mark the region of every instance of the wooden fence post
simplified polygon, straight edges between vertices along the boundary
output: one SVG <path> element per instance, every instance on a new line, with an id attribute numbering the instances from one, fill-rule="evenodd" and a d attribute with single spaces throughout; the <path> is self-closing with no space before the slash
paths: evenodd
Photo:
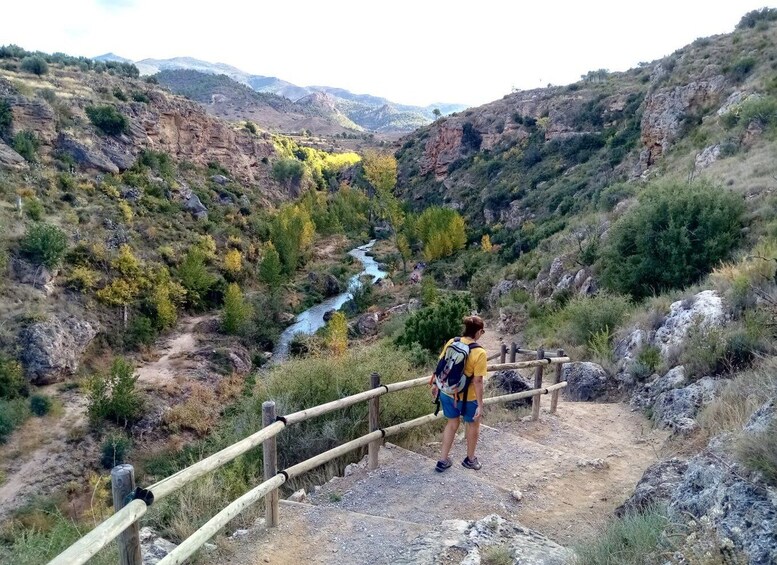
<path id="1" fill-rule="evenodd" d="M 111 469 L 111 484 L 114 510 L 118 511 L 129 502 L 128 498 L 135 490 L 134 467 L 128 464 L 121 464 Z M 142 565 L 142 559 L 139 534 L 139 523 L 135 522 L 121 533 L 117 538 L 120 565 Z"/>
<path id="2" fill-rule="evenodd" d="M 518 347 L 517 346 L 516 342 L 512 342 L 510 350 L 510 363 L 515 363 L 516 361 L 516 355 Z"/>
<path id="3" fill-rule="evenodd" d="M 532 420 L 535 421 L 539 420 L 541 395 L 538 394 L 532 397 Z M 543 370 L 543 364 L 536 367 L 534 383 L 534 389 L 538 389 L 542 388 Z M 537 360 L 544 359 L 544 349 L 540 346 L 537 351 Z"/>
<path id="4" fill-rule="evenodd" d="M 276 437 L 271 437 L 263 442 L 263 460 L 264 480 L 266 481 L 274 477 L 277 473 L 277 444 Z M 277 527 L 279 520 L 279 493 L 277 488 L 269 492 L 265 497 L 265 519 L 266 527 Z M 265 401 L 262 405 L 263 427 L 267 427 L 276 421 L 275 401 Z"/>
<path id="5" fill-rule="evenodd" d="M 373 432 L 380 429 L 379 420 L 379 415 L 380 397 L 377 396 L 369 400 L 369 432 Z M 376 440 L 368 444 L 368 470 L 375 470 L 378 466 L 378 457 L 381 440 Z M 373 389 L 380 387 L 380 376 L 377 372 L 370 375 L 370 388 Z"/>
<path id="6" fill-rule="evenodd" d="M 555 414 L 557 409 L 558 399 L 560 390 L 556 390 L 552 391 L 551 398 L 550 413 Z M 563 380 L 563 363 L 557 363 L 555 370 L 555 376 L 553 384 L 557 384 Z M 557 349 L 557 357 L 564 357 L 565 353 L 563 349 Z"/>
<path id="7" fill-rule="evenodd" d="M 501 348 L 500 363 L 502 364 L 506 363 L 507 349 L 507 345 L 504 343 L 501 344 Z"/>

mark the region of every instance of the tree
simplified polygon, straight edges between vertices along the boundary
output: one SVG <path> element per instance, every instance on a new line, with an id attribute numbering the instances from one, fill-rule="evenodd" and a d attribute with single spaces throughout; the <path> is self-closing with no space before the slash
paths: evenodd
<path id="1" fill-rule="evenodd" d="M 460 334 L 463 318 L 469 313 L 471 306 L 471 300 L 469 295 L 450 295 L 439 300 L 429 307 L 425 307 L 411 315 L 406 321 L 404 332 L 396 339 L 399 345 L 411 346 L 416 342 L 432 353 L 438 353 L 447 340 Z"/>
<path id="2" fill-rule="evenodd" d="M 202 305 L 206 294 L 216 282 L 216 277 L 209 272 L 206 265 L 203 251 L 193 246 L 186 255 L 178 268 L 177 273 L 181 283 L 186 290 L 187 303 L 196 308 Z"/>
<path id="3" fill-rule="evenodd" d="M 406 257 L 400 249 L 399 233 L 404 223 L 405 215 L 400 202 L 393 193 L 397 180 L 397 160 L 392 154 L 367 151 L 364 156 L 363 165 L 365 178 L 372 186 L 375 192 L 376 216 L 388 223 L 396 249 L 402 257 L 403 265 L 403 271 L 406 271 Z"/>
<path id="4" fill-rule="evenodd" d="M 433 261 L 450 255 L 464 247 L 466 243 L 466 229 L 464 220 L 457 211 L 447 208 L 434 206 L 426 209 L 421 215 L 416 223 L 416 230 L 423 245 L 424 258 L 428 261 Z"/>
<path id="5" fill-rule="evenodd" d="M 118 135 L 127 132 L 129 128 L 129 123 L 128 119 L 112 106 L 86 106 L 85 111 L 92 124 L 102 132 L 107 135 Z"/>
<path id="6" fill-rule="evenodd" d="M 435 118 L 435 120 L 440 118 L 441 116 L 441 112 L 438 108 L 434 108 L 433 110 L 433 114 Z"/>
<path id="7" fill-rule="evenodd" d="M 242 273 L 242 256 L 239 250 L 235 249 L 230 249 L 226 254 L 224 258 L 224 268 L 229 277 L 234 280 Z"/>
<path id="8" fill-rule="evenodd" d="M 94 426 L 98 426 L 104 419 L 108 419 L 126 427 L 140 418 L 144 410 L 145 402 L 142 395 L 135 387 L 138 376 L 134 374 L 134 367 L 127 359 L 117 358 L 113 361 L 109 375 L 96 375 L 87 382 L 87 411 L 90 423 Z"/>
<path id="9" fill-rule="evenodd" d="M 235 335 L 239 333 L 244 329 L 247 322 L 251 317 L 251 307 L 245 300 L 242 291 L 237 283 L 232 283 L 228 285 L 225 295 L 224 306 L 222 313 L 222 329 L 226 334 Z"/>
<path id="10" fill-rule="evenodd" d="M 328 347 L 335 356 L 340 356 L 345 353 L 347 346 L 348 326 L 346 318 L 344 313 L 337 311 L 332 317 L 327 324 L 326 341 Z"/>
<path id="11" fill-rule="evenodd" d="M 9 103 L 5 100 L 0 100 L 0 138 L 4 138 L 10 130 L 13 119 L 13 114 Z"/>
<path id="12" fill-rule="evenodd" d="M 259 276 L 261 281 L 268 285 L 273 292 L 277 290 L 280 286 L 282 281 L 282 265 L 277 251 L 272 242 L 269 242 L 266 247 L 262 261 L 259 268 Z"/>
<path id="13" fill-rule="evenodd" d="M 48 73 L 48 65 L 43 57 L 37 56 L 30 56 L 23 58 L 20 65 L 22 70 L 36 75 L 41 76 Z"/>
<path id="14" fill-rule="evenodd" d="M 283 266 L 283 273 L 289 275 L 293 274 L 313 242 L 315 234 L 315 226 L 308 212 L 302 205 L 284 205 L 271 223 L 270 234 Z"/>
<path id="15" fill-rule="evenodd" d="M 740 197 L 722 188 L 703 183 L 689 186 L 684 184 L 669 183 L 648 188 L 640 202 L 618 221 L 612 228 L 601 256 L 602 280 L 606 287 L 620 293 L 627 293 L 638 299 L 671 289 L 684 287 L 697 281 L 728 255 L 741 238 L 743 225 L 744 203 Z"/>
<path id="16" fill-rule="evenodd" d="M 493 250 L 493 246 L 489 234 L 484 234 L 481 239 L 481 249 L 486 253 L 491 253 Z"/>
<path id="17" fill-rule="evenodd" d="M 56 226 L 44 223 L 36 223 L 29 227 L 21 242 L 21 249 L 23 253 L 35 262 L 44 265 L 50 269 L 57 267 L 64 256 L 67 246 L 67 238 L 64 232 Z"/>

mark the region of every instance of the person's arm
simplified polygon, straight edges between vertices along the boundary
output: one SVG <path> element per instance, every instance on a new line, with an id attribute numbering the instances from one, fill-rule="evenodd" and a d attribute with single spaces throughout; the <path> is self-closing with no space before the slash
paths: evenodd
<path id="1" fill-rule="evenodd" d="M 478 405 L 475 415 L 475 419 L 481 419 L 484 413 L 483 395 L 484 385 L 484 378 L 487 372 L 487 356 L 484 349 L 479 349 L 479 354 L 475 364 L 475 368 L 473 382 L 475 389 L 476 398 Z"/>

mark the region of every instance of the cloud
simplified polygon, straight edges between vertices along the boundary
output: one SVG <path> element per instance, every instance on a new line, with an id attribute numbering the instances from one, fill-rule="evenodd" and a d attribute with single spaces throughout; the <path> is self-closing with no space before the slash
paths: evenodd
<path id="1" fill-rule="evenodd" d="M 109 10 L 121 9 L 130 8 L 134 5 L 135 1 L 133 0 L 95 0 L 98 5 Z"/>

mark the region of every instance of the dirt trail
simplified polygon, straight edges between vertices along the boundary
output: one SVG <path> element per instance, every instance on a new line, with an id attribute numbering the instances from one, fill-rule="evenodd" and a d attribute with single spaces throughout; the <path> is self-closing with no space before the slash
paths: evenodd
<path id="1" fill-rule="evenodd" d="M 197 338 L 195 332 L 196 327 L 201 323 L 215 319 L 214 315 L 204 315 L 183 320 L 178 331 L 169 337 L 163 347 L 158 350 L 164 353 L 155 361 L 147 363 L 137 368 L 138 382 L 147 385 L 162 385 L 183 372 L 196 366 L 191 360 L 187 359 L 187 355 L 194 352 L 197 347 Z"/>
<path id="2" fill-rule="evenodd" d="M 12 511 L 19 507 L 32 495 L 48 493 L 72 480 L 81 480 L 99 459 L 98 446 L 86 432 L 86 399 L 83 393 L 77 390 L 58 392 L 58 384 L 40 388 L 36 392 L 58 398 L 62 405 L 62 410 L 41 418 L 32 417 L 13 433 L 7 443 L 0 446 L 0 475 L 6 475 L 0 486 L 0 521 L 8 517 Z M 182 320 L 179 330 L 172 334 L 161 348 L 151 354 L 160 355 L 157 360 L 139 366 L 137 370 L 139 381 L 147 389 L 154 389 L 162 386 L 175 376 L 185 374 L 186 370 L 198 368 L 202 364 L 186 358 L 196 350 L 198 343 L 196 329 L 200 323 L 214 319 L 214 315 L 204 315 Z"/>

